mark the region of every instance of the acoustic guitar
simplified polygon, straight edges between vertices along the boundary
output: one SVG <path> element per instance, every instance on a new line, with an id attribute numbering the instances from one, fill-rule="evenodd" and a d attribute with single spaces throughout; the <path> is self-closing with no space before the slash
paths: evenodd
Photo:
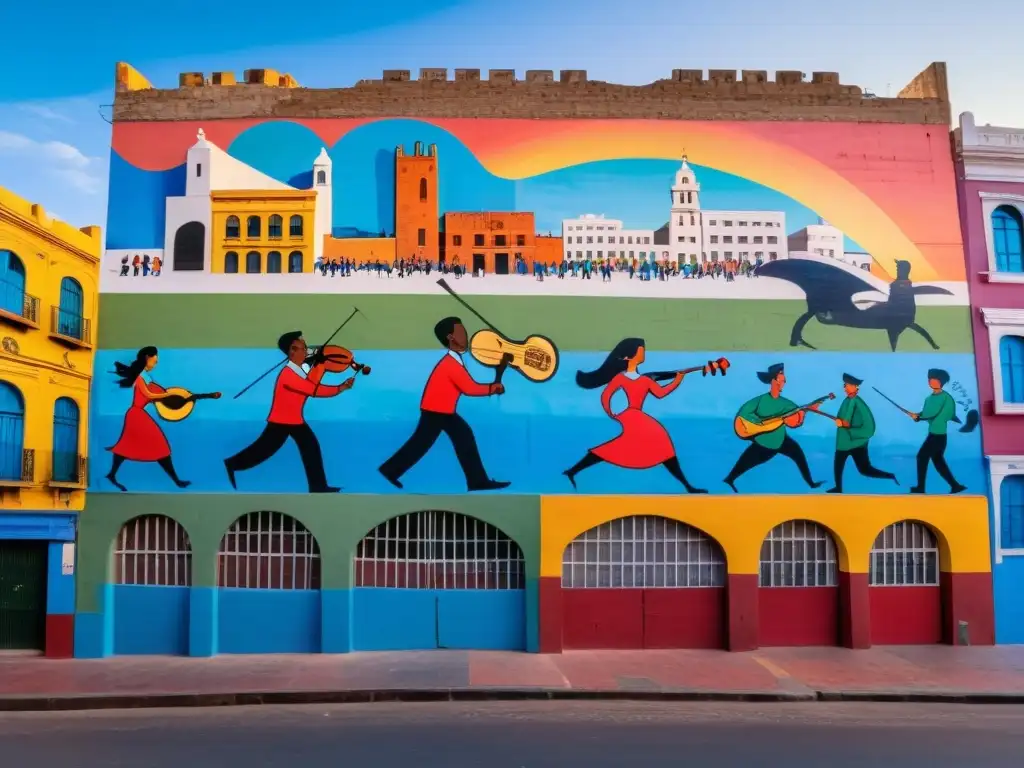
<path id="1" fill-rule="evenodd" d="M 181 387 L 169 387 L 164 392 L 169 396 L 154 402 L 157 415 L 165 421 L 174 422 L 182 421 L 190 415 L 194 408 L 197 401 L 207 399 L 218 399 L 222 396 L 220 392 L 210 393 L 193 393 Z"/>
<path id="2" fill-rule="evenodd" d="M 532 335 L 522 341 L 514 341 L 493 330 L 483 329 L 474 334 L 470 341 L 469 352 L 481 365 L 493 368 L 497 368 L 505 363 L 531 381 L 537 383 L 545 382 L 552 378 L 558 370 L 559 354 L 553 342 L 544 336 Z"/>
<path id="3" fill-rule="evenodd" d="M 753 422 L 740 416 L 736 417 L 734 421 L 734 432 L 740 439 L 751 440 L 759 435 L 774 431 L 784 425 L 785 421 L 798 413 L 809 410 L 829 400 L 835 399 L 835 393 L 829 394 L 805 405 L 796 408 L 784 414 L 766 419 L 759 423 Z"/>

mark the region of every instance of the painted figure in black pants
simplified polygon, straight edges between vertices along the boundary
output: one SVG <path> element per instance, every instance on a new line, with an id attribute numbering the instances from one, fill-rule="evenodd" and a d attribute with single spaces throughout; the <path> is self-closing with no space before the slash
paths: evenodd
<path id="1" fill-rule="evenodd" d="M 762 383 L 770 386 L 769 392 L 751 399 L 742 406 L 737 416 L 756 426 L 772 419 L 781 419 L 777 427 L 754 436 L 724 481 L 734 492 L 738 492 L 734 482 L 743 474 L 780 454 L 789 458 L 795 463 L 802 477 L 809 487 L 818 489 L 823 483 L 813 479 L 804 453 L 800 445 L 787 434 L 787 428 L 797 428 L 803 425 L 806 412 L 792 401 L 781 395 L 786 382 L 783 363 L 770 365 L 767 371 L 756 373 Z M 807 410 L 817 410 L 817 404 L 808 406 Z"/>
<path id="2" fill-rule="evenodd" d="M 456 411 L 461 396 L 478 397 L 504 394 L 504 386 L 498 381 L 488 384 L 476 382 L 466 368 L 462 356 L 468 348 L 468 335 L 459 317 L 447 317 L 438 322 L 434 329 L 435 336 L 447 352 L 432 370 L 421 397 L 419 421 L 412 435 L 397 452 L 380 466 L 379 471 L 395 487 L 402 489 L 401 477 L 425 456 L 443 432 L 449 437 L 466 480 L 468 491 L 496 490 L 508 487 L 510 483 L 491 479 L 486 473 L 472 429 Z"/>
<path id="3" fill-rule="evenodd" d="M 843 377 L 844 389 L 847 396 L 840 407 L 835 421 L 837 428 L 836 448 L 834 460 L 834 471 L 835 485 L 827 493 L 843 493 L 843 472 L 848 459 L 852 458 L 859 473 L 866 477 L 878 479 L 888 479 L 898 483 L 896 476 L 892 473 L 875 468 L 871 463 L 868 452 L 869 441 L 874 436 L 876 427 L 873 415 L 868 405 L 859 395 L 859 388 L 864 381 L 844 372 Z"/>
<path id="4" fill-rule="evenodd" d="M 929 369 L 928 374 L 928 383 L 932 392 L 926 399 L 921 411 L 909 415 L 915 421 L 923 421 L 928 423 L 928 433 L 917 455 L 917 482 L 910 493 L 921 494 L 925 493 L 928 466 L 930 462 L 939 474 L 949 485 L 951 494 L 958 494 L 967 489 L 957 481 L 949 468 L 944 456 L 948 439 L 948 422 L 959 422 L 956 412 L 956 403 L 952 396 L 942 388 L 949 382 L 949 374 L 941 369 Z"/>

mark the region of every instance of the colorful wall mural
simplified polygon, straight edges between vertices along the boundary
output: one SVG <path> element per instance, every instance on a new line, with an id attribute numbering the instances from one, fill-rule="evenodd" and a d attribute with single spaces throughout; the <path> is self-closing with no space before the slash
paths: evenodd
<path id="1" fill-rule="evenodd" d="M 546 525 L 556 525 L 559 541 L 623 516 L 651 514 L 695 527 L 713 508 L 752 533 L 742 544 L 714 537 L 725 553 L 715 587 L 730 585 L 721 643 L 738 649 L 786 639 L 783 624 L 812 614 L 833 617 L 835 642 L 870 643 L 865 605 L 849 595 L 868 589 L 871 542 L 905 518 L 922 522 L 936 557 L 932 576 L 899 584 L 934 586 L 932 608 L 883 611 L 878 616 L 924 616 L 924 637 L 956 641 L 951 627 L 969 592 L 978 602 L 973 642 L 990 642 L 990 582 L 975 368 L 949 145 L 926 126 L 815 124 L 436 120 L 119 123 L 114 129 L 106 264 L 91 438 L 90 504 L 83 557 L 106 558 L 115 530 L 145 508 L 187 527 L 197 507 L 287 511 L 312 531 L 369 506 L 395 514 L 438 508 L 515 528 L 504 516 L 531 515 L 543 550 Z M 752 609 L 773 557 L 752 555 L 771 532 L 799 517 L 838 549 L 821 550 L 832 608 L 802 602 Z M 566 623 L 558 586 L 544 588 L 545 566 L 529 556 L 516 647 L 561 649 L 543 622 Z M 403 646 L 398 627 L 383 645 L 354 641 L 357 621 L 390 621 L 398 606 L 365 608 L 367 596 L 344 598 L 344 628 L 320 612 L 296 650 Z M 118 652 L 101 616 L 113 606 L 113 575 L 98 563 L 80 603 L 84 655 Z M 573 498 L 607 516 L 554 524 L 551 509 L 575 510 Z M 289 208 L 290 190 L 316 192 L 313 208 Z M 374 589 L 347 573 L 334 587 Z M 205 574 L 203 589 L 227 587 L 223 575 Z M 360 537 L 388 520 L 361 517 Z M 574 614 L 586 623 L 601 613 L 597 603 Z M 846 520 L 881 502 L 885 515 Z M 963 567 L 971 586 L 948 592 Z M 217 652 L 206 640 L 181 652 Z M 390 599 L 410 585 L 388 582 Z M 353 558 L 355 543 L 332 547 Z M 751 577 L 755 598 L 738 585 Z M 953 561 L 951 546 L 972 553 Z"/>

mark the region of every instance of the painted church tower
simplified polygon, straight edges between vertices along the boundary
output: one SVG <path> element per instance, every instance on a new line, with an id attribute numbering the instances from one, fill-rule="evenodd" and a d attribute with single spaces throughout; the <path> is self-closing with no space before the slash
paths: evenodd
<path id="1" fill-rule="evenodd" d="M 326 148 L 322 148 L 313 165 L 313 188 L 317 194 L 315 214 L 313 253 L 314 263 L 317 263 L 323 254 L 324 244 L 324 237 L 332 234 L 333 214 L 332 191 L 333 187 L 332 170 L 332 161 L 327 152 Z"/>
<path id="2" fill-rule="evenodd" d="M 684 153 L 681 165 L 675 176 L 671 192 L 672 201 L 669 222 L 670 258 L 679 262 L 701 261 L 705 258 L 702 251 L 702 227 L 700 205 L 700 187 Z"/>

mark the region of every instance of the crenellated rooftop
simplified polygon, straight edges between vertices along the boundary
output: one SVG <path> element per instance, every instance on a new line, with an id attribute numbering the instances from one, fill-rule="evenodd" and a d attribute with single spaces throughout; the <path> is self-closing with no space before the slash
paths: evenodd
<path id="1" fill-rule="evenodd" d="M 415 78 L 410 70 L 384 70 L 380 79 L 364 79 L 349 88 L 303 89 L 292 76 L 270 69 L 248 69 L 240 80 L 231 72 L 181 73 L 177 88 L 158 89 L 128 64 L 117 65 L 114 121 L 204 120 L 238 118 L 383 117 L 594 118 L 734 120 L 806 120 L 949 124 L 950 116 L 945 63 L 932 63 L 894 98 L 879 98 L 855 85 L 843 85 L 837 72 L 776 71 L 772 80 L 766 70 L 674 69 L 670 77 L 642 86 L 619 85 L 590 79 L 584 70 L 527 70 L 521 78 L 514 69 L 490 69 L 484 78 L 480 69 L 422 68 Z"/>

